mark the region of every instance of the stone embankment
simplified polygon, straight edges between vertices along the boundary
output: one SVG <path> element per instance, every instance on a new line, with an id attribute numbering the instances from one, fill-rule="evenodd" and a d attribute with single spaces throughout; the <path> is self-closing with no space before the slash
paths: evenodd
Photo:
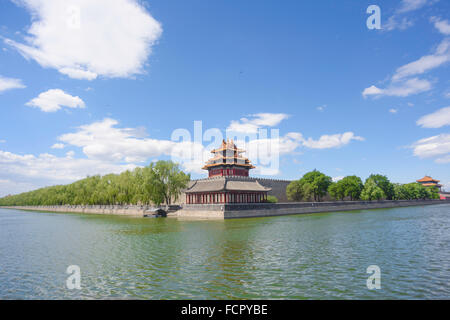
<path id="1" fill-rule="evenodd" d="M 225 219 L 276 216 L 314 213 L 358 210 L 431 205 L 446 204 L 450 204 L 450 200 L 383 200 L 379 201 L 345 201 L 323 202 L 301 202 L 279 203 L 225 204 L 206 204 L 202 205 L 194 204 L 184 204 L 182 208 L 178 206 L 171 206 L 168 211 L 168 217 L 212 219 Z M 26 206 L 6 207 L 12 209 L 28 210 L 35 211 L 77 213 L 117 215 L 135 216 L 142 217 L 152 211 L 154 208 L 150 206 L 126 205 L 66 205 L 62 206 Z"/>
<path id="2" fill-rule="evenodd" d="M 145 213 L 153 208 L 149 206 L 129 205 L 56 205 L 54 206 L 23 206 L 7 207 L 11 209 L 15 209 L 37 211 L 53 212 L 74 213 L 100 214 L 113 215 L 117 215 L 138 216 L 143 217 Z"/>
<path id="3" fill-rule="evenodd" d="M 213 219 L 222 219 L 241 218 L 260 217 L 288 215 L 329 212 L 389 208 L 443 204 L 450 204 L 450 201 L 438 200 L 382 200 L 380 201 L 345 201 L 323 202 L 304 202 L 278 203 L 274 204 L 268 203 L 240 204 L 236 204 L 184 205 L 182 210 L 176 212 L 178 217 L 185 217 Z"/>

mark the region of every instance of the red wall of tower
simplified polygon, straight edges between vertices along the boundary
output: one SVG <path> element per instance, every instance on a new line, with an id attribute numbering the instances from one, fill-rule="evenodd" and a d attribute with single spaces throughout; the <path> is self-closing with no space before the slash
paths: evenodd
<path id="1" fill-rule="evenodd" d="M 247 169 L 234 169 L 236 168 L 230 169 L 216 169 L 212 168 L 208 170 L 209 176 L 209 177 L 224 176 L 243 176 L 248 177 L 249 175 L 249 170 Z"/>

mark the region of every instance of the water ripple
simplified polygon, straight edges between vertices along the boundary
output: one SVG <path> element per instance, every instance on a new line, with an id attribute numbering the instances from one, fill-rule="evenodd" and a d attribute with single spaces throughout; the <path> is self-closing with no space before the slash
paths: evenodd
<path id="1" fill-rule="evenodd" d="M 449 280 L 450 276 L 450 205 L 432 206 L 303 215 L 282 217 L 217 221 L 182 221 L 174 219 L 148 219 L 91 215 L 26 212 L 0 209 L 0 299 L 233 299 L 421 299 L 450 298 Z M 382 270 L 381 290 L 369 291 L 366 286 L 366 267 L 377 264 Z M 67 290 L 65 283 L 68 276 L 65 271 L 69 265 L 80 265 L 82 290 Z"/>

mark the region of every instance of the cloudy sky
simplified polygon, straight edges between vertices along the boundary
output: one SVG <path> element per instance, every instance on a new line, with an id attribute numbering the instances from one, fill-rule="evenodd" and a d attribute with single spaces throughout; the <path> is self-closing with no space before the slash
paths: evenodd
<path id="1" fill-rule="evenodd" d="M 365 178 L 372 173 L 386 174 L 395 182 L 411 182 L 427 174 L 439 179 L 450 189 L 450 2 L 442 0 L 360 1 L 269 1 L 191 0 L 187 1 L 141 0 L 1 0 L 0 6 L 0 196 L 29 190 L 39 187 L 70 182 L 94 174 L 118 173 L 177 155 L 183 168 L 195 178 L 203 177 L 200 167 L 203 160 L 186 158 L 186 149 L 207 157 L 207 134 L 202 141 L 182 142 L 172 139 L 177 128 L 194 134 L 194 121 L 201 121 L 203 133 L 211 128 L 253 136 L 263 129 L 278 129 L 279 168 L 268 173 L 256 171 L 256 175 L 268 174 L 277 179 L 294 179 L 315 168 L 325 172 L 336 180 L 343 176 L 355 174 Z M 368 30 L 366 9 L 371 3 L 381 7 L 381 30 Z M 269 135 L 249 144 L 276 139 Z"/>

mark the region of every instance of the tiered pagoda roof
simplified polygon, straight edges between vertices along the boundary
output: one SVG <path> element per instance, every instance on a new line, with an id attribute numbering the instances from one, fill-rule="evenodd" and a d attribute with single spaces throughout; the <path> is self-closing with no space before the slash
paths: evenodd
<path id="1" fill-rule="evenodd" d="M 203 168 L 207 170 L 213 167 L 221 166 L 225 165 L 230 166 L 234 166 L 243 167 L 247 169 L 251 169 L 255 168 L 251 163 L 249 159 L 240 154 L 245 152 L 245 150 L 239 149 L 232 140 L 223 140 L 221 146 L 217 149 L 210 151 L 215 155 L 210 159 L 208 160 Z"/>
<path id="2" fill-rule="evenodd" d="M 254 167 L 249 160 L 241 155 L 245 151 L 237 148 L 233 140 L 223 140 L 220 147 L 211 151 L 214 155 L 211 159 L 207 161 L 203 169 L 208 170 L 209 176 L 207 179 L 201 179 L 190 183 L 185 191 L 187 204 L 236 203 L 258 203 L 267 201 L 267 196 L 271 188 L 263 186 L 255 179 L 249 177 L 249 170 Z"/>
<path id="3" fill-rule="evenodd" d="M 424 186 L 434 186 L 441 187 L 440 183 L 439 185 L 440 180 L 436 180 L 429 176 L 426 176 L 421 179 L 417 180 L 416 181 Z"/>
<path id="4" fill-rule="evenodd" d="M 440 180 L 436 180 L 429 176 L 426 176 L 421 179 L 417 180 L 417 182 L 436 182 L 436 183 L 440 182 Z"/>

